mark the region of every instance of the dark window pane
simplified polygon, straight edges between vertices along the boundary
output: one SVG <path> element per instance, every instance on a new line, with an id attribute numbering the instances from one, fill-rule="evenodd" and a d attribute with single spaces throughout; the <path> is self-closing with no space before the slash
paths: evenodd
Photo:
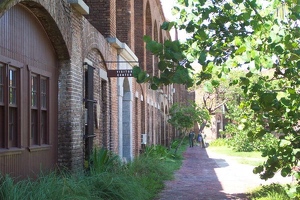
<path id="1" fill-rule="evenodd" d="M 37 107 L 37 78 L 36 76 L 32 76 L 31 79 L 31 106 L 33 107 Z"/>
<path id="2" fill-rule="evenodd" d="M 12 105 L 16 105 L 16 98 L 17 100 L 16 95 L 16 70 L 12 69 L 9 69 L 9 103 Z"/>
<path id="3" fill-rule="evenodd" d="M 47 111 L 42 111 L 41 127 L 41 138 L 42 144 L 48 144 L 48 140 L 47 125 Z"/>
<path id="4" fill-rule="evenodd" d="M 38 114 L 37 110 L 32 109 L 31 114 L 31 139 L 30 137 L 31 141 L 31 144 L 38 144 L 38 125 L 37 127 L 38 121 Z"/>
<path id="5" fill-rule="evenodd" d="M 0 103 L 3 103 L 4 93 L 4 66 L 1 62 L 0 64 Z"/>
<path id="6" fill-rule="evenodd" d="M 47 105 L 47 79 L 42 78 L 41 81 L 41 107 L 44 109 L 46 109 Z"/>
<path id="7" fill-rule="evenodd" d="M 4 125 L 5 115 L 4 110 L 4 106 L 0 106 L 0 148 L 4 148 L 4 143 L 5 145 L 4 138 L 5 138 L 4 135 L 5 134 L 4 127 L 5 129 Z"/>
<path id="8" fill-rule="evenodd" d="M 9 136 L 9 146 L 12 147 L 17 147 L 17 138 L 18 140 L 17 135 L 17 108 L 14 108 L 10 107 L 9 110 L 9 132 L 8 130 Z"/>

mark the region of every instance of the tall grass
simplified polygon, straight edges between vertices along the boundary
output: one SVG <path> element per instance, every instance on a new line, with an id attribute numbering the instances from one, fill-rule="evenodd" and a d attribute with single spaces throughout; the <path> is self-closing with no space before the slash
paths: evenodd
<path id="1" fill-rule="evenodd" d="M 252 200 L 291 200 L 285 191 L 284 187 L 278 184 L 271 184 L 269 185 L 261 186 L 257 188 L 249 193 L 248 198 Z"/>
<path id="2" fill-rule="evenodd" d="M 88 173 L 85 171 L 75 173 L 61 172 L 54 172 L 47 174 L 41 174 L 38 179 L 34 180 L 29 179 L 18 182 L 8 176 L 0 176 L 0 199 L 7 200 L 51 200 L 83 200 L 94 199 L 127 200 L 154 199 L 158 192 L 163 188 L 163 184 L 165 180 L 172 179 L 174 171 L 180 168 L 182 161 L 182 153 L 186 147 L 184 144 L 176 156 L 171 154 L 169 150 L 161 146 L 153 146 L 146 149 L 145 153 L 136 158 L 131 163 L 122 163 L 118 156 L 104 149 L 95 149 L 93 153 L 91 162 Z"/>

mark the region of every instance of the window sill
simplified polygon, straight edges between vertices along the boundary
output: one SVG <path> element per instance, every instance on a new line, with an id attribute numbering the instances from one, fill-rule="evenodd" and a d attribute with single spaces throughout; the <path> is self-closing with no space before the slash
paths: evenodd
<path id="1" fill-rule="evenodd" d="M 14 147 L 16 148 L 3 149 L 5 148 L 0 148 L 0 156 L 4 156 L 11 155 L 21 154 L 25 149 L 26 148 L 18 148 Z"/>
<path id="2" fill-rule="evenodd" d="M 51 145 L 47 145 L 46 144 L 39 146 L 40 145 L 32 146 L 28 147 L 29 152 L 33 152 L 40 151 L 48 150 L 53 146 Z"/>

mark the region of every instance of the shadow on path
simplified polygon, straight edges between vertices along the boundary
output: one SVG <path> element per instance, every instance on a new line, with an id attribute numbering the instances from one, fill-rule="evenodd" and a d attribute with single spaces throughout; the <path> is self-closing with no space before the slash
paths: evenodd
<path id="1" fill-rule="evenodd" d="M 246 195 L 242 194 L 235 194 L 225 193 L 221 182 L 218 178 L 216 171 L 219 168 L 228 168 L 228 164 L 225 159 L 215 158 L 210 158 L 207 153 L 206 149 L 196 146 L 189 149 L 189 146 L 187 150 L 184 154 L 184 158 L 182 166 L 175 174 L 174 180 L 168 181 L 165 184 L 165 188 L 158 196 L 157 200 L 212 200 L 241 199 L 246 199 Z"/>

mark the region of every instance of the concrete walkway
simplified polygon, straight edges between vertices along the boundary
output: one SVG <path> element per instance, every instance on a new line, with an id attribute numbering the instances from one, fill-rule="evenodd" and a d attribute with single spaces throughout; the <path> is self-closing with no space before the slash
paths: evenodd
<path id="1" fill-rule="evenodd" d="M 237 163 L 234 158 L 218 154 L 210 151 L 209 148 L 200 148 L 198 145 L 192 148 L 188 148 L 184 155 L 185 159 L 181 168 L 175 174 L 175 179 L 165 183 L 165 188 L 158 196 L 157 200 L 225 200 L 236 199 L 243 200 L 247 199 L 245 193 L 261 184 L 279 183 L 290 183 L 292 179 L 290 178 L 284 178 L 277 174 L 273 179 L 266 181 L 260 179 L 258 175 L 253 174 L 253 166 L 246 165 Z"/>

